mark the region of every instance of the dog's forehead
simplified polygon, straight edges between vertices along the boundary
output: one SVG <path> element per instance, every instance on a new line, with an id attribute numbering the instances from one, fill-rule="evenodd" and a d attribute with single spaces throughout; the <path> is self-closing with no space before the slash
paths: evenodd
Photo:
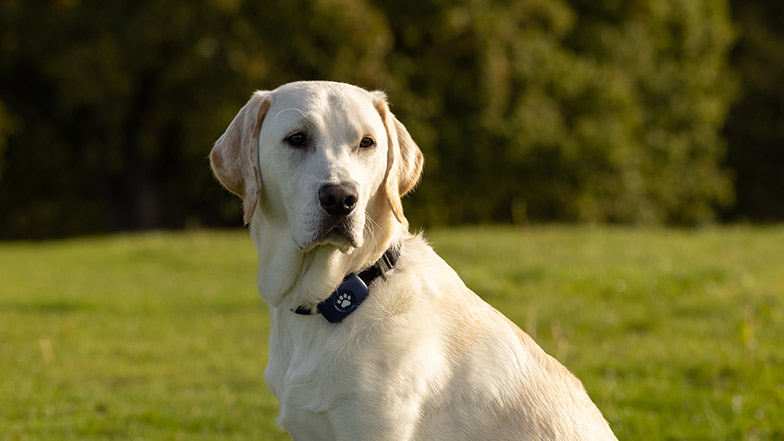
<path id="1" fill-rule="evenodd" d="M 378 97 L 371 93 L 358 87 L 346 84 L 326 82 L 298 82 L 282 86 L 274 91 L 274 100 L 270 112 L 276 120 L 300 120 L 319 121 L 327 125 L 349 122 L 364 124 L 383 124 L 376 106 Z"/>

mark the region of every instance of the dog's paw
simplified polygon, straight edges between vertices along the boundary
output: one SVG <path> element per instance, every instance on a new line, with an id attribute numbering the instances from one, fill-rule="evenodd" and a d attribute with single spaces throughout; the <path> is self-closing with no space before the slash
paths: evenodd
<path id="1" fill-rule="evenodd" d="M 337 304 L 342 308 L 346 308 L 352 304 L 352 302 L 351 295 L 347 293 L 341 293 L 337 300 Z"/>

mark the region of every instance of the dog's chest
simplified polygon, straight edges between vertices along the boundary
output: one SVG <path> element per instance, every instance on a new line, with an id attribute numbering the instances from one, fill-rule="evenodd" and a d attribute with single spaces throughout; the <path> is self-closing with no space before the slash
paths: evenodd
<path id="1" fill-rule="evenodd" d="M 352 390 L 351 378 L 346 375 L 352 370 L 340 355 L 341 349 L 335 339 L 334 330 L 287 329 L 273 324 L 270 343 L 270 358 L 265 371 L 265 380 L 278 399 L 280 407 L 279 424 L 296 440 L 312 440 L 327 441 L 335 439 L 332 424 L 329 418 L 329 410 L 336 406 L 336 402 L 348 390 Z M 295 317 L 294 320 L 324 320 L 319 316 L 312 317 Z M 314 327 L 318 328 L 321 324 L 316 322 Z"/>
<path id="2" fill-rule="evenodd" d="M 293 407 L 285 406 L 281 402 L 281 414 L 279 418 L 279 424 L 294 440 L 335 441 L 335 435 L 326 412 L 311 412 L 305 409 Z"/>
<path id="3" fill-rule="evenodd" d="M 349 368 L 345 365 L 345 358 L 340 355 L 345 349 L 341 346 L 349 339 L 340 335 L 340 329 L 328 323 L 320 316 L 298 316 L 288 310 L 273 318 L 270 337 L 269 361 L 265 371 L 265 380 L 282 405 L 291 405 L 317 413 L 326 410 L 336 392 L 347 386 L 346 380 L 336 372 L 344 372 Z"/>

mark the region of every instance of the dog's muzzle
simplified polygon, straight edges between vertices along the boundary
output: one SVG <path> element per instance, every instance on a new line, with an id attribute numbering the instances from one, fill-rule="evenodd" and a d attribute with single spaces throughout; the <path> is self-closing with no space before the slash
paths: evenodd
<path id="1" fill-rule="evenodd" d="M 336 184 L 325 184 L 319 187 L 317 196 L 322 213 L 320 231 L 318 235 L 319 241 L 332 243 L 341 247 L 351 246 L 356 247 L 360 245 L 361 239 L 357 236 L 354 213 L 359 199 L 357 188 L 353 183 L 343 182 Z"/>

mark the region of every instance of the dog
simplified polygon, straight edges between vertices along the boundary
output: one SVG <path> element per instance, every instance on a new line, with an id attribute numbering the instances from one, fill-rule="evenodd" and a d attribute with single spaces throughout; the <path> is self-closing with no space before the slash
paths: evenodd
<path id="1" fill-rule="evenodd" d="M 257 288 L 270 308 L 271 328 L 268 364 L 264 376 L 280 405 L 279 425 L 295 440 L 395 440 L 616 440 L 612 430 L 577 378 L 544 351 L 516 325 L 473 293 L 420 235 L 411 234 L 400 199 L 415 187 L 423 171 L 423 155 L 403 124 L 391 113 L 385 94 L 342 83 L 311 81 L 286 84 L 272 91 L 255 91 L 214 145 L 209 157 L 216 179 L 243 200 L 243 214 L 259 256 Z"/>

